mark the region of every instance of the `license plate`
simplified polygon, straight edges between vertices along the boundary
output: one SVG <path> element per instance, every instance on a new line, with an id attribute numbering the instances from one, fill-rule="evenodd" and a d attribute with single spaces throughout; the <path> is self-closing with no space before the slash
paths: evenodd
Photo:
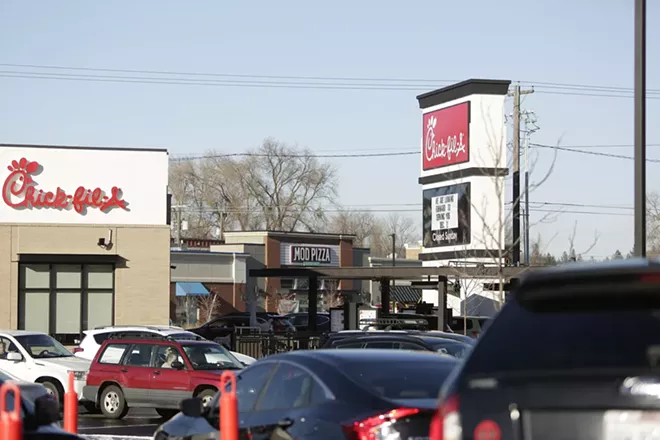
<path id="1" fill-rule="evenodd" d="M 607 411 L 604 416 L 603 423 L 603 440 L 660 440 L 660 411 Z"/>

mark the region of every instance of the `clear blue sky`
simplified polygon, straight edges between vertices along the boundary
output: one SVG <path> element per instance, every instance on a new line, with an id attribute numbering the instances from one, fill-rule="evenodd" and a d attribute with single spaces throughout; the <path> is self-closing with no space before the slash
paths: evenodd
<path id="1" fill-rule="evenodd" d="M 631 88 L 633 84 L 633 0 L 596 0 L 537 2 L 518 0 L 455 2 L 431 0 L 410 2 L 373 0 L 323 2 L 262 0 L 246 2 L 141 0 L 104 2 L 4 0 L 0 2 L 0 63 L 257 75 L 428 79 L 416 90 L 341 90 L 284 88 L 213 87 L 49 80 L 0 77 L 0 138 L 1 142 L 167 147 L 174 156 L 214 149 L 226 152 L 240 152 L 258 145 L 265 136 L 303 145 L 320 152 L 406 151 L 419 148 L 421 115 L 414 96 L 419 92 L 471 77 L 509 79 L 530 84 L 545 82 Z M 563 206 L 562 210 L 595 212 L 600 214 L 563 213 L 552 223 L 533 227 L 547 241 L 558 233 L 547 249 L 556 254 L 565 249 L 574 221 L 578 221 L 577 251 L 588 245 L 596 229 L 602 236 L 590 255 L 603 256 L 632 248 L 632 215 L 604 215 L 604 213 L 632 214 L 633 161 L 560 151 L 552 178 L 531 196 L 537 208 L 558 209 L 555 205 L 540 206 L 538 202 L 621 206 L 615 210 Z M 587 145 L 588 151 L 632 155 L 632 147 L 595 149 L 594 145 L 633 144 L 633 99 L 542 93 L 571 90 L 537 86 L 538 93 L 527 97 L 523 107 L 537 111 L 540 128 L 531 142 L 575 147 Z M 341 176 L 341 203 L 367 208 L 375 204 L 420 204 L 419 156 L 336 160 Z M 660 3 L 650 0 L 648 7 L 648 89 L 660 90 Z M 660 144 L 660 92 L 648 104 L 648 143 Z M 649 164 L 649 190 L 660 190 L 659 164 Z M 553 159 L 550 150 L 538 150 L 538 172 Z M 648 148 L 650 158 L 660 158 L 660 146 Z M 420 225 L 422 212 L 408 212 Z M 30 70 L 0 66 L 2 72 Z M 532 212 L 533 219 L 547 213 Z"/>

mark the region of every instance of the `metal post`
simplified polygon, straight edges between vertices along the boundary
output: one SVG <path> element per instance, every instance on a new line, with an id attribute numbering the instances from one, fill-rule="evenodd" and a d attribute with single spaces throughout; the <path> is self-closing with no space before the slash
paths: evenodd
<path id="1" fill-rule="evenodd" d="M 529 193 L 529 165 L 528 160 L 529 138 L 529 133 L 527 133 L 525 138 L 524 153 L 524 175 L 525 179 L 524 186 L 524 195 L 525 201 L 524 214 L 525 234 L 524 261 L 526 266 L 530 266 L 530 238 Z"/>
<path id="2" fill-rule="evenodd" d="M 635 166 L 634 171 L 635 177 L 634 194 L 634 254 L 638 257 L 646 257 L 646 0 L 635 0 L 635 54 L 634 85 L 634 158 Z"/>
<path id="3" fill-rule="evenodd" d="M 394 232 L 392 235 L 391 233 L 392 241 L 392 266 L 395 267 L 396 265 L 396 235 Z M 392 291 L 394 291 L 395 287 L 395 280 L 396 279 L 392 278 Z"/>
<path id="4" fill-rule="evenodd" d="M 520 121 L 521 117 L 520 112 L 520 85 L 514 86 L 513 101 L 513 176 L 512 189 L 513 187 L 512 202 L 513 206 L 512 213 L 513 220 L 512 231 L 513 246 L 511 252 L 512 262 L 513 266 L 518 266 L 520 262 Z"/>
<path id="5" fill-rule="evenodd" d="M 309 284 L 308 285 L 308 331 L 312 333 L 317 332 L 317 320 L 318 298 L 318 278 L 315 276 L 310 276 L 308 279 Z M 343 319 L 347 319 L 346 315 Z"/>

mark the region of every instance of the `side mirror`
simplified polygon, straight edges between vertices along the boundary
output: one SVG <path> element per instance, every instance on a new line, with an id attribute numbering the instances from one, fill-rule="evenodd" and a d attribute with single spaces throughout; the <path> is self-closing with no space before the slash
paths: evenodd
<path id="1" fill-rule="evenodd" d="M 45 426 L 61 421 L 60 412 L 60 407 L 59 402 L 49 395 L 44 395 L 35 399 L 35 415 L 37 426 Z"/>
<path id="2" fill-rule="evenodd" d="M 16 352 L 8 352 L 6 356 L 6 360 L 12 361 L 15 362 L 19 362 L 23 361 L 23 357 L 20 353 Z"/>
<path id="3" fill-rule="evenodd" d="M 183 370 L 185 367 L 185 366 L 182 362 L 178 361 L 174 361 L 171 365 L 173 369 L 179 370 Z"/>
<path id="4" fill-rule="evenodd" d="M 185 416 L 192 417 L 201 417 L 203 413 L 203 403 L 201 399 L 197 398 L 188 398 L 181 401 L 180 407 L 181 411 Z"/>

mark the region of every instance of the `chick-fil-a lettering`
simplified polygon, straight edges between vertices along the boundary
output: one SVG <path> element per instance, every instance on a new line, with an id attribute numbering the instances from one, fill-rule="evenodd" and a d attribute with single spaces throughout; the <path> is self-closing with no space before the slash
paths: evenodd
<path id="1" fill-rule="evenodd" d="M 72 207 L 78 213 L 84 213 L 87 207 L 96 208 L 104 212 L 114 208 L 127 209 L 127 202 L 121 198 L 121 190 L 117 187 L 112 187 L 109 196 L 100 188 L 90 189 L 80 185 L 73 194 L 69 194 L 63 189 L 59 187 L 54 191 L 45 191 L 37 188 L 32 175 L 36 173 L 40 168 L 39 164 L 22 158 L 18 161 L 14 160 L 8 168 L 10 172 L 2 187 L 2 197 L 5 204 L 13 208 L 43 208 L 66 209 Z"/>

